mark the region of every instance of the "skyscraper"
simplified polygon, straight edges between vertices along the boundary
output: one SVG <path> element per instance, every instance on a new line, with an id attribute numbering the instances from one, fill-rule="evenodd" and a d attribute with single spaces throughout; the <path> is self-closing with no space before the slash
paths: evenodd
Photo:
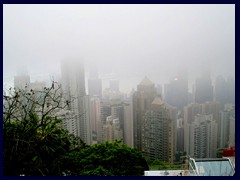
<path id="1" fill-rule="evenodd" d="M 146 76 L 137 87 L 137 91 L 133 93 L 133 123 L 134 143 L 134 147 L 140 150 L 142 149 L 142 125 L 146 111 L 149 110 L 152 102 L 153 101 L 157 94 L 154 83 L 152 83 Z"/>
<path id="2" fill-rule="evenodd" d="M 77 124 L 78 119 L 79 119 L 76 114 L 72 111 L 62 109 L 56 113 L 57 116 L 61 119 L 62 119 L 61 127 L 64 129 L 69 130 L 67 131 L 71 134 L 74 134 L 76 136 L 78 135 L 78 131 Z"/>
<path id="3" fill-rule="evenodd" d="M 119 80 L 115 79 L 113 79 L 109 81 L 110 88 L 112 91 L 119 92 Z"/>
<path id="4" fill-rule="evenodd" d="M 235 115 L 233 115 L 230 117 L 229 130 L 229 146 L 232 147 L 230 146 L 235 146 Z"/>
<path id="5" fill-rule="evenodd" d="M 190 128 L 189 130 L 191 124 L 194 122 L 197 115 L 212 115 L 212 118 L 214 121 L 218 126 L 218 130 L 219 132 L 220 113 L 221 107 L 220 109 L 220 104 L 217 102 L 205 102 L 207 103 L 199 104 L 194 103 L 184 107 L 184 145 L 184 149 L 187 153 L 188 155 L 189 151 L 189 145 L 190 147 L 189 141 L 190 143 L 189 138 L 194 135 L 192 133 L 191 135 Z M 218 140 L 219 142 L 219 139 Z"/>
<path id="6" fill-rule="evenodd" d="M 97 97 L 102 98 L 102 83 L 101 79 L 98 78 L 97 68 L 96 70 L 96 68 L 92 68 L 90 72 L 90 77 L 88 79 L 88 94 L 92 96 L 99 96 Z"/>
<path id="7" fill-rule="evenodd" d="M 189 154 L 191 157 L 200 158 L 214 158 L 216 157 L 217 147 L 217 125 L 215 121 L 213 120 L 213 116 L 211 115 L 197 115 L 196 117 L 195 115 L 195 120 L 190 125 L 189 150 Z"/>
<path id="8" fill-rule="evenodd" d="M 30 76 L 25 74 L 21 74 L 21 75 L 14 76 L 14 87 L 17 89 L 25 89 L 25 87 L 28 87 L 29 89 L 30 81 Z"/>
<path id="9" fill-rule="evenodd" d="M 235 108 L 233 105 L 232 108 L 226 109 L 223 111 L 221 111 L 221 116 L 219 126 L 219 148 L 227 148 L 231 145 L 229 144 L 233 144 L 233 138 L 235 134 Z"/>
<path id="10" fill-rule="evenodd" d="M 205 75 L 201 77 L 196 80 L 195 94 L 194 98 L 195 96 L 195 103 L 204 103 L 208 101 L 213 101 L 213 88 L 210 76 L 211 75 L 207 76 L 209 75 Z"/>
<path id="11" fill-rule="evenodd" d="M 221 103 L 221 104 L 223 108 L 225 104 L 230 103 L 235 104 L 235 83 L 233 78 L 231 77 L 229 77 L 226 79 L 221 76 L 218 76 L 216 79 L 214 92 L 215 98 L 215 100 Z"/>
<path id="12" fill-rule="evenodd" d="M 66 59 L 62 60 L 61 64 L 62 80 L 62 85 L 63 91 L 65 94 L 65 98 L 69 100 L 76 97 L 81 97 L 86 95 L 85 84 L 85 78 L 83 61 L 80 59 L 74 59 L 70 58 L 72 59 Z"/>
<path id="13" fill-rule="evenodd" d="M 77 134 L 86 144 L 90 145 L 92 141 L 92 132 L 90 118 L 90 99 L 87 95 L 86 97 L 85 86 L 85 78 L 84 67 L 83 62 L 79 59 L 73 58 L 69 58 L 71 59 L 66 59 L 61 62 L 62 82 L 62 89 L 65 100 L 68 102 L 68 110 L 72 111 L 76 114 L 78 118 L 77 122 L 78 134 Z"/>
<path id="14" fill-rule="evenodd" d="M 168 109 L 164 104 L 160 97 L 155 97 L 155 98 L 151 104 L 151 106 L 149 110 L 147 110 L 144 116 L 142 123 L 142 130 L 141 134 L 142 138 L 142 151 L 147 158 L 152 160 L 157 159 L 167 162 L 173 162 L 174 154 L 174 132 L 173 122 L 171 118 L 170 117 L 170 113 Z"/>
<path id="15" fill-rule="evenodd" d="M 113 119 L 113 117 L 112 116 L 108 116 L 106 120 L 106 124 L 104 125 L 103 126 L 103 141 L 109 141 L 111 142 L 115 140 L 122 140 L 123 138 L 123 133 L 120 127 L 119 119 Z"/>
<path id="16" fill-rule="evenodd" d="M 103 100 L 101 101 L 100 102 L 100 122 L 97 123 L 98 131 L 97 137 L 97 141 L 100 143 L 104 141 L 105 137 L 104 136 L 105 131 L 104 126 L 105 125 L 108 123 L 106 121 L 107 117 L 111 116 L 111 107 L 110 103 Z"/>
<path id="17" fill-rule="evenodd" d="M 102 98 L 102 84 L 101 79 L 97 78 L 89 78 L 88 81 L 88 94 L 92 96 L 95 95 L 99 97 L 100 98 Z"/>
<path id="18" fill-rule="evenodd" d="M 189 125 L 193 122 L 195 117 L 197 114 L 201 114 L 202 110 L 201 112 L 201 105 L 199 104 L 189 104 L 189 105 L 184 107 L 184 123 L 183 121 L 184 129 L 184 150 L 188 155 L 189 153 L 189 137 L 190 139 Z"/>
<path id="19" fill-rule="evenodd" d="M 179 75 L 173 78 L 170 82 L 170 83 L 165 85 L 164 93 L 165 101 L 169 104 L 173 106 L 177 107 L 177 108 L 182 110 L 184 106 L 186 106 L 188 102 L 188 84 L 187 75 L 183 74 L 179 74 Z"/>
<path id="20" fill-rule="evenodd" d="M 133 126 L 132 109 L 132 103 L 128 104 L 124 104 L 124 131 L 123 133 L 124 143 L 131 147 L 133 147 Z"/>
<path id="21" fill-rule="evenodd" d="M 216 79 L 214 91 L 215 100 L 221 103 L 222 105 L 223 107 L 226 102 L 227 104 L 227 86 L 226 81 L 222 76 L 218 76 Z"/>
<path id="22" fill-rule="evenodd" d="M 177 128 L 175 134 L 176 132 L 176 142 L 177 140 L 176 149 L 176 153 L 177 151 L 179 152 L 183 152 L 184 150 L 184 129 L 182 123 L 182 119 L 178 119 L 177 122 Z"/>
<path id="23" fill-rule="evenodd" d="M 93 135 L 91 117 L 91 97 L 88 95 L 82 97 L 82 111 L 80 116 L 80 120 L 78 125 L 79 129 L 79 136 L 87 145 L 91 145 L 93 141 Z"/>
<path id="24" fill-rule="evenodd" d="M 100 100 L 98 96 L 90 96 L 90 118 L 92 133 L 92 137 L 94 142 L 97 142 L 98 140 L 98 136 L 101 136 L 101 121 Z"/>
<path id="25" fill-rule="evenodd" d="M 227 85 L 228 89 L 227 87 L 228 97 L 228 101 L 226 102 L 230 103 L 235 104 L 235 79 L 232 77 L 228 77 L 226 83 L 227 81 Z"/>

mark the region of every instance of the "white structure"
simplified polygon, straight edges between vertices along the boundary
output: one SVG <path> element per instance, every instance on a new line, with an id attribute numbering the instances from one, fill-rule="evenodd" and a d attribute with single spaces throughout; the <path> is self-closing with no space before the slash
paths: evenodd
<path id="1" fill-rule="evenodd" d="M 100 103 L 100 99 L 96 96 L 91 96 L 90 99 L 90 118 L 92 133 L 92 140 L 96 142 L 98 141 L 98 137 L 101 137 L 101 132 L 102 134 L 101 127 L 101 116 Z"/>
<path id="2" fill-rule="evenodd" d="M 124 139 L 124 143 L 131 147 L 133 147 L 133 121 L 132 108 L 132 104 L 125 104 L 124 107 L 124 136 L 123 134 Z"/>
<path id="3" fill-rule="evenodd" d="M 123 100 L 124 98 L 124 94 L 118 91 L 115 91 L 109 88 L 107 88 L 103 90 L 103 98 L 105 99 L 114 100 L 112 99 L 116 100 L 115 99 Z"/>
<path id="4" fill-rule="evenodd" d="M 213 115 L 211 114 L 209 115 L 199 115 L 195 116 L 195 120 L 190 125 L 189 130 L 190 134 L 189 139 L 189 154 L 191 157 L 200 158 L 212 158 L 216 157 L 217 147 L 217 125 L 215 121 L 213 119 Z"/>
<path id="5" fill-rule="evenodd" d="M 189 132 L 189 126 L 194 122 L 195 118 L 198 114 L 205 115 L 213 114 L 211 115 L 213 116 L 212 119 L 214 120 L 218 127 L 218 133 L 220 130 L 220 125 L 219 127 L 220 121 L 220 104 L 217 102 L 206 102 L 202 104 L 193 103 L 189 105 L 184 107 L 184 120 L 183 124 L 184 128 L 184 150 L 188 155 L 189 153 L 189 147 L 190 149 L 189 138 L 190 136 L 194 136 Z M 219 142 L 220 137 L 218 135 L 218 144 Z"/>
<path id="6" fill-rule="evenodd" d="M 68 131 L 70 134 L 74 134 L 76 137 L 78 133 L 77 130 L 78 132 L 77 124 L 78 116 L 72 111 L 61 109 L 60 111 L 55 114 L 59 117 L 58 118 L 62 119 L 62 128 L 68 130 Z"/>
<path id="7" fill-rule="evenodd" d="M 230 146 L 235 146 L 235 116 L 231 116 L 230 118 L 229 133 L 229 146 L 232 147 Z"/>
<path id="8" fill-rule="evenodd" d="M 83 111 L 81 115 L 80 113 L 80 120 L 78 125 L 79 129 L 79 136 L 87 145 L 91 145 L 92 143 L 92 124 L 90 116 L 91 114 L 90 108 L 91 110 L 90 103 L 90 96 L 85 96 L 81 98 L 83 103 L 82 105 L 82 109 Z"/>
<path id="9" fill-rule="evenodd" d="M 144 171 L 144 176 L 195 176 L 195 174 L 190 172 L 189 170 L 151 170 L 149 171 Z"/>
<path id="10" fill-rule="evenodd" d="M 46 83 L 43 81 L 36 81 L 32 83 L 30 83 L 29 88 L 29 89 L 38 90 L 43 90 L 44 88 L 45 86 L 46 88 Z"/>
<path id="11" fill-rule="evenodd" d="M 106 119 L 106 123 L 107 124 L 103 125 L 103 141 L 111 141 L 109 142 L 113 141 L 113 134 L 112 129 L 113 131 L 112 124 L 112 116 L 108 116 Z"/>
<path id="12" fill-rule="evenodd" d="M 90 118 L 90 100 L 89 96 L 86 96 L 85 88 L 85 84 L 84 67 L 82 62 L 81 59 L 77 59 L 69 58 L 71 59 L 66 59 L 61 62 L 62 80 L 62 88 L 65 100 L 69 102 L 68 110 L 70 110 L 77 114 L 79 118 L 77 121 L 78 130 L 78 134 L 77 134 L 86 144 L 91 145 L 92 141 L 92 132 Z"/>
<path id="13" fill-rule="evenodd" d="M 26 86 L 27 88 L 30 84 L 30 76 L 25 74 L 21 74 L 21 75 L 14 76 L 14 88 L 19 89 L 25 89 Z"/>
<path id="14" fill-rule="evenodd" d="M 106 119 L 106 123 L 107 124 L 103 125 L 103 140 L 105 141 L 109 141 L 111 142 L 115 140 L 119 140 L 123 139 L 123 133 L 121 129 L 120 130 L 120 126 L 119 119 L 113 119 L 113 117 L 112 116 L 108 116 Z"/>
<path id="15" fill-rule="evenodd" d="M 113 131 L 113 140 L 122 140 L 123 138 L 123 133 L 120 127 L 120 123 L 119 119 L 113 119 L 113 127 L 112 125 Z"/>
<path id="16" fill-rule="evenodd" d="M 235 145 L 235 110 L 234 106 L 231 106 L 229 105 L 225 107 L 225 111 L 221 111 L 220 127 L 219 137 L 220 139 L 219 144 L 219 148 L 227 148 Z"/>
<path id="17" fill-rule="evenodd" d="M 199 104 L 191 103 L 193 104 L 189 104 L 189 105 L 184 107 L 184 120 L 183 124 L 184 128 L 184 150 L 188 155 L 189 153 L 189 136 L 190 138 L 189 130 L 189 126 L 194 120 L 194 118 L 196 115 L 201 113 L 201 105 Z"/>
<path id="18" fill-rule="evenodd" d="M 69 107 L 68 108 L 76 113 L 80 114 L 82 109 L 82 102 L 83 104 L 81 97 L 85 96 L 86 95 L 85 90 L 85 85 L 84 68 L 82 63 L 77 59 L 73 60 L 69 59 L 70 60 L 66 60 L 62 61 L 61 65 L 62 79 L 62 89 L 64 94 L 64 98 L 71 103 L 69 103 Z"/>

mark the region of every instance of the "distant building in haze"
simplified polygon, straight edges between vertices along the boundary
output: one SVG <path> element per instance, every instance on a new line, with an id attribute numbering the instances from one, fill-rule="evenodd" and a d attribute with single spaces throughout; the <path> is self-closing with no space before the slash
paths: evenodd
<path id="1" fill-rule="evenodd" d="M 235 103 L 235 79 L 232 77 L 228 77 L 227 80 L 228 94 L 228 103 L 236 104 Z"/>
<path id="2" fill-rule="evenodd" d="M 64 129 L 68 130 L 69 134 L 74 134 L 76 137 L 78 134 L 78 129 L 77 122 L 79 118 L 78 116 L 77 118 L 77 114 L 76 114 L 72 111 L 61 109 L 60 111 L 55 114 L 57 115 L 59 119 L 62 119 L 61 127 Z"/>
<path id="3" fill-rule="evenodd" d="M 229 142 L 228 140 L 229 144 L 228 143 L 229 147 L 234 146 L 235 146 L 235 114 L 231 116 L 230 115 L 229 130 Z"/>
<path id="4" fill-rule="evenodd" d="M 110 89 L 114 91 L 119 92 L 119 80 L 115 79 L 113 79 L 109 81 Z"/>
<path id="5" fill-rule="evenodd" d="M 215 100 L 221 103 L 223 107 L 225 103 L 226 104 L 228 100 L 227 100 L 228 98 L 227 93 L 228 95 L 227 90 L 227 85 L 225 80 L 222 76 L 218 76 L 216 79 L 214 91 Z"/>
<path id="6" fill-rule="evenodd" d="M 69 58 L 70 59 L 66 59 L 61 62 L 62 82 L 62 89 L 64 96 L 65 100 L 69 102 L 68 110 L 72 111 L 76 114 L 79 119 L 77 121 L 78 131 L 78 135 L 86 144 L 91 145 L 92 141 L 92 132 L 90 118 L 90 97 L 86 96 L 85 85 L 85 75 L 83 62 L 79 59 Z"/>
<path id="7" fill-rule="evenodd" d="M 103 126 L 106 125 L 106 120 L 108 116 L 111 116 L 111 107 L 110 103 L 102 100 L 100 102 L 100 122 L 98 122 L 97 126 L 98 128 L 97 141 L 100 143 L 104 141 L 104 139 L 103 134 L 104 134 L 103 130 Z"/>
<path id="8" fill-rule="evenodd" d="M 99 96 L 97 97 L 102 98 L 102 83 L 101 79 L 98 78 L 98 74 L 96 69 L 94 69 L 90 71 L 90 76 L 88 80 L 88 94 L 92 96 Z"/>
<path id="9" fill-rule="evenodd" d="M 218 76 L 216 79 L 214 91 L 215 100 L 221 103 L 222 106 L 224 106 L 224 104 L 230 103 L 235 104 L 235 84 L 234 79 L 229 77 L 226 81 L 222 76 Z"/>
<path id="10" fill-rule="evenodd" d="M 46 88 L 46 82 L 42 81 L 36 81 L 32 83 L 31 84 L 30 82 L 29 89 L 38 90 L 43 90 L 44 88 L 45 86 Z"/>
<path id="11" fill-rule="evenodd" d="M 133 147 L 133 126 L 132 109 L 132 103 L 128 104 L 126 102 L 123 106 L 124 110 L 124 131 L 123 133 L 124 143 L 131 147 Z"/>
<path id="12" fill-rule="evenodd" d="M 90 100 L 90 118 L 92 133 L 92 139 L 94 142 L 98 142 L 98 136 L 101 136 L 101 115 L 100 98 L 97 96 L 89 96 Z"/>
<path id="13" fill-rule="evenodd" d="M 20 75 L 14 76 L 14 88 L 19 89 L 24 89 L 29 87 L 30 83 L 30 76 L 25 74 Z"/>
<path id="14" fill-rule="evenodd" d="M 161 95 L 162 98 L 163 96 L 163 90 L 161 89 L 163 89 L 161 85 L 159 84 L 156 85 L 157 94 L 160 95 Z"/>
<path id="15" fill-rule="evenodd" d="M 177 124 L 176 139 L 177 142 L 176 147 L 176 152 L 183 152 L 184 150 L 184 132 L 183 123 L 183 119 L 177 119 Z"/>
<path id="16" fill-rule="evenodd" d="M 220 114 L 221 108 L 219 102 L 205 102 L 207 103 L 199 104 L 194 103 L 184 107 L 184 120 L 183 124 L 184 130 L 184 151 L 188 153 L 187 154 L 189 153 L 189 146 L 191 145 L 189 139 L 193 134 L 192 135 L 189 128 L 191 125 L 195 120 L 197 115 L 211 115 L 213 120 L 217 124 L 218 130 L 219 132 Z M 219 140 L 219 135 L 218 137 L 218 142 Z"/>
<path id="17" fill-rule="evenodd" d="M 113 119 L 113 117 L 112 116 L 108 116 L 106 120 L 106 124 L 104 125 L 103 126 L 103 141 L 107 141 L 111 142 L 115 140 L 122 140 L 123 138 L 123 133 L 120 127 L 119 119 Z"/>
<path id="18" fill-rule="evenodd" d="M 188 101 L 188 82 L 187 75 L 183 74 L 180 74 L 171 80 L 170 83 L 165 85 L 164 93 L 165 101 L 169 104 L 178 108 L 179 109 L 183 109 L 183 107 L 187 105 Z"/>
<path id="19" fill-rule="evenodd" d="M 217 125 L 215 121 L 213 120 L 213 116 L 211 115 L 198 115 L 194 117 L 196 118 L 195 119 L 190 125 L 189 132 L 190 130 L 189 143 L 189 153 L 190 157 L 199 158 L 214 158 L 216 157 L 217 149 Z"/>
<path id="20" fill-rule="evenodd" d="M 102 84 L 101 79 L 95 78 L 89 78 L 88 81 L 88 91 L 89 95 L 93 96 L 94 95 L 99 96 L 97 97 L 102 98 Z"/>
<path id="21" fill-rule="evenodd" d="M 202 111 L 201 106 L 202 105 L 198 104 L 192 103 L 194 104 L 190 104 L 184 107 L 184 117 L 183 122 L 184 120 L 183 124 L 184 132 L 184 150 L 188 155 L 189 153 L 189 137 L 192 136 L 193 136 L 189 131 L 189 127 L 192 122 L 194 122 L 195 117 L 197 114 L 201 114 Z"/>
<path id="22" fill-rule="evenodd" d="M 231 108 L 227 108 L 223 111 L 221 111 L 221 116 L 219 126 L 219 148 L 227 148 L 231 146 L 235 145 L 235 111 L 235 107 L 233 104 Z"/>
<path id="23" fill-rule="evenodd" d="M 142 130 L 141 134 L 142 138 L 142 151 L 147 159 L 149 159 L 153 160 L 158 159 L 167 162 L 173 162 L 174 158 L 174 127 L 172 119 L 170 118 L 170 114 L 169 110 L 164 104 L 161 98 L 159 97 L 155 97 L 155 98 L 151 104 L 151 105 L 150 109 L 146 111 L 142 122 Z"/>
<path id="24" fill-rule="evenodd" d="M 194 100 L 195 98 L 195 103 L 200 103 L 198 104 L 204 103 L 208 101 L 213 101 L 213 88 L 211 80 L 210 75 L 207 74 L 205 75 L 200 78 L 196 79 L 195 90 L 194 94 L 195 93 Z"/>
<path id="25" fill-rule="evenodd" d="M 133 93 L 133 121 L 134 147 L 140 150 L 142 149 L 142 124 L 144 120 L 145 113 L 149 110 L 154 99 L 157 95 L 156 89 L 154 83 L 152 83 L 146 76 L 137 87 L 137 91 Z"/>

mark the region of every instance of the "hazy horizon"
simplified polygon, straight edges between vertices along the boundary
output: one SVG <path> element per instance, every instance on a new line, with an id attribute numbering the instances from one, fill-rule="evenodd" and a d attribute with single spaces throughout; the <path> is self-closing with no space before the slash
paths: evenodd
<path id="1" fill-rule="evenodd" d="M 96 5 L 79 4 L 75 5 L 67 4 L 30 5 L 24 4 L 3 4 L 3 86 L 13 83 L 13 76 L 23 69 L 27 69 L 32 81 L 50 79 L 53 75 L 57 79 L 61 74 L 60 61 L 67 57 L 78 57 L 84 60 L 86 75 L 94 64 L 97 68 L 101 77 L 106 79 L 110 77 L 120 79 L 120 90 L 128 92 L 133 88 L 147 75 L 155 84 L 163 85 L 180 72 L 187 71 L 189 76 L 189 82 L 193 83 L 206 67 L 210 69 L 212 77 L 219 75 L 235 77 L 235 4 L 192 5 L 180 4 L 176 5 L 168 4 L 158 4 L 150 5 L 146 4 Z"/>

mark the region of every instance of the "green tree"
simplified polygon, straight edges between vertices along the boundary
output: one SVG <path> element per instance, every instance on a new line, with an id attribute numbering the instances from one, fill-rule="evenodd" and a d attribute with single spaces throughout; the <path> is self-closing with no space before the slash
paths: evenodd
<path id="1" fill-rule="evenodd" d="M 3 117 L 3 159 L 4 163 L 3 168 L 4 175 L 61 175 L 62 172 L 59 165 L 59 161 L 60 157 L 70 150 L 81 144 L 80 139 L 68 134 L 68 132 L 60 127 L 61 120 L 54 116 L 54 111 L 63 108 L 67 105 L 66 102 L 62 102 L 62 95 L 60 92 L 60 85 L 53 83 L 50 88 L 45 88 L 40 91 L 36 91 L 27 89 L 21 90 L 14 89 L 9 96 L 4 96 L 3 99 L 4 104 Z"/>
<path id="2" fill-rule="evenodd" d="M 150 169 L 155 170 L 172 170 L 181 169 L 181 165 L 177 163 L 177 164 L 165 162 L 158 159 L 154 160 L 152 160 L 148 162 L 148 163 L 150 167 Z"/>
<path id="3" fill-rule="evenodd" d="M 111 143 L 106 142 L 102 144 L 97 144 L 84 148 L 79 151 L 75 150 L 69 153 L 64 157 L 62 161 L 64 167 L 62 168 L 67 175 L 96 175 L 100 176 L 104 175 L 117 176 L 139 176 L 144 174 L 144 170 L 149 170 L 149 168 L 146 161 L 138 150 L 129 147 L 123 144 L 119 140 Z"/>
<path id="4" fill-rule="evenodd" d="M 3 171 L 4 175 L 13 175 L 17 176 L 22 175 L 28 176 L 39 175 L 43 176 L 52 175 L 69 175 L 73 176 L 82 175 L 90 175 L 101 176 L 106 175 L 110 176 L 135 175 L 143 175 L 144 171 L 149 169 L 146 161 L 142 156 L 140 152 L 123 144 L 119 141 L 111 143 L 107 142 L 105 143 L 88 146 L 79 138 L 73 135 L 69 135 L 67 131 L 61 128 L 61 120 L 55 116 L 57 111 L 64 108 L 69 105 L 69 102 L 63 102 L 60 86 L 54 82 L 50 88 L 45 88 L 40 91 L 35 91 L 31 89 L 18 90 L 10 91 L 10 95 L 3 97 L 3 103 L 4 107 L 3 114 Z"/>

